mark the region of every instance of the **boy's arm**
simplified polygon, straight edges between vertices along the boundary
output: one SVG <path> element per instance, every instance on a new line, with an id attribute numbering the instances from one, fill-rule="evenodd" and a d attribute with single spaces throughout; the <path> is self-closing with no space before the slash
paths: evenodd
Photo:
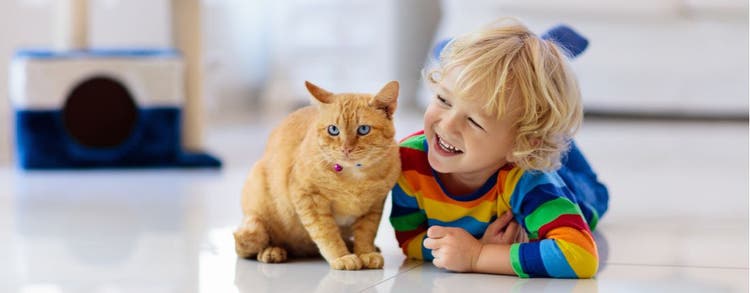
<path id="1" fill-rule="evenodd" d="M 473 272 L 516 275 L 523 277 L 589 278 L 595 274 L 598 266 L 598 258 L 593 240 L 585 230 L 579 230 L 564 223 L 558 227 L 553 227 L 563 221 L 570 221 L 568 215 L 562 214 L 556 217 L 557 213 L 551 209 L 542 209 L 526 216 L 528 228 L 533 226 L 540 212 L 556 219 L 539 229 L 532 230 L 532 242 L 527 243 L 503 244 L 483 244 L 462 228 L 431 226 L 427 233 L 428 238 L 424 242 L 424 246 L 431 249 L 430 254 L 435 253 L 435 258 L 433 262 L 437 267 L 459 272 Z M 538 232 L 543 238 L 533 238 Z"/>
<path id="2" fill-rule="evenodd" d="M 479 255 L 473 265 L 473 271 L 480 273 L 511 275 L 515 275 L 510 259 L 510 249 L 511 245 L 503 244 L 484 244 L 481 249 Z"/>
<path id="3" fill-rule="evenodd" d="M 484 244 L 472 266 L 474 272 L 482 273 L 512 275 L 518 275 L 522 277 L 529 277 L 531 272 L 527 267 L 528 273 L 524 272 L 524 266 L 519 260 L 520 257 L 519 250 L 522 245 L 526 245 L 531 243 L 520 244 L 520 243 L 511 245 L 503 244 Z M 564 274 L 552 275 L 548 272 L 541 274 L 537 273 L 532 276 L 542 277 L 540 276 L 550 277 L 585 278 L 592 277 L 596 272 L 598 264 L 598 259 L 584 256 L 582 260 L 588 262 L 588 265 L 578 265 L 580 276 L 575 273 L 566 275 Z M 543 266 L 545 262 L 553 263 L 563 261 L 569 265 L 575 265 L 568 262 L 564 255 L 567 254 L 560 251 L 558 255 L 552 257 L 548 256 L 538 260 L 537 265 L 541 264 Z M 557 239 L 549 238 L 541 241 L 553 242 L 559 246 L 570 246 L 572 242 L 562 239 Z M 580 255 L 585 252 L 577 251 L 567 252 L 570 255 Z M 531 266 L 532 261 L 528 261 L 527 266 Z M 544 266 L 537 269 L 547 270 Z M 535 246 L 530 249 L 535 249 Z"/>
<path id="4" fill-rule="evenodd" d="M 473 272 L 499 274 L 514 275 L 510 260 L 510 245 L 506 244 L 484 244 L 475 238 L 464 229 L 456 227 L 449 227 L 431 226 L 427 232 L 428 238 L 424 240 L 424 246 L 431 249 L 431 253 L 435 253 L 433 263 L 437 267 L 457 272 Z"/>
<path id="5" fill-rule="evenodd" d="M 558 176 L 547 174 L 540 176 L 530 176 L 519 181 L 520 188 L 516 188 L 510 203 L 517 221 L 524 227 L 528 234 L 531 242 L 511 244 L 509 251 L 511 266 L 516 274 L 522 277 L 590 278 L 596 274 L 598 267 L 598 255 L 595 241 L 578 205 L 572 199 L 573 195 Z"/>
<path id="6" fill-rule="evenodd" d="M 431 259 L 431 255 L 425 256 L 423 252 L 425 250 L 422 245 L 422 239 L 424 238 L 427 228 L 427 220 L 423 210 L 419 208 L 416 198 L 406 193 L 401 185 L 407 184 L 402 177 L 392 191 L 392 208 L 389 220 L 395 231 L 397 240 L 403 252 L 408 258 L 421 259 Z"/>

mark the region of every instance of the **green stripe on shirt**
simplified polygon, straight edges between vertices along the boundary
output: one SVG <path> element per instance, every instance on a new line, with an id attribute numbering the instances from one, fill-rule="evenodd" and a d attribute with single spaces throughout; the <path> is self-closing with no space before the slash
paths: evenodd
<path id="1" fill-rule="evenodd" d="M 407 231 L 415 229 L 425 222 L 426 218 L 423 213 L 419 212 L 413 213 L 401 216 L 395 217 L 390 218 L 390 222 L 396 231 Z"/>
<path id="2" fill-rule="evenodd" d="M 510 250 L 510 257 L 512 268 L 517 275 L 522 278 L 529 278 L 528 274 L 524 273 L 520 261 L 520 255 L 519 251 L 520 243 L 515 243 L 511 245 Z"/>
<path id="3" fill-rule="evenodd" d="M 401 147 L 405 147 L 421 151 L 424 151 L 424 146 L 425 136 L 423 135 L 417 135 L 409 138 L 404 141 L 400 144 Z"/>
<path id="4" fill-rule="evenodd" d="M 538 230 L 544 225 L 554 220 L 560 216 L 566 214 L 580 215 L 581 214 L 580 208 L 569 200 L 561 197 L 547 202 L 535 209 L 530 215 L 526 216 L 524 221 L 527 229 L 530 232 L 529 239 L 538 239 Z"/>

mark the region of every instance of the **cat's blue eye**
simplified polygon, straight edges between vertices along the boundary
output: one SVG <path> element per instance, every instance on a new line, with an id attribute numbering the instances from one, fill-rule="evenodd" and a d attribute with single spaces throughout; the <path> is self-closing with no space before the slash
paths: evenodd
<path id="1" fill-rule="evenodd" d="M 333 125 L 329 125 L 327 129 L 328 133 L 332 136 L 338 136 L 340 132 L 340 131 L 337 126 Z"/>
<path id="2" fill-rule="evenodd" d="M 360 135 L 366 135 L 370 132 L 371 128 L 371 126 L 367 125 L 360 125 L 357 130 L 357 133 Z"/>

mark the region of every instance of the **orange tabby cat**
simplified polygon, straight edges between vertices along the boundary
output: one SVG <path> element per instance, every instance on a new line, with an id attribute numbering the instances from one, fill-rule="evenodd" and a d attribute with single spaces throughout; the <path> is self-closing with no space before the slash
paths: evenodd
<path id="1" fill-rule="evenodd" d="M 259 261 L 269 263 L 284 262 L 288 255 L 299 256 L 322 255 L 334 269 L 358 270 L 363 268 L 376 269 L 383 267 L 383 258 L 374 245 L 386 195 L 394 185 L 401 171 L 397 145 L 394 138 L 393 114 L 396 108 L 399 85 L 395 80 L 385 85 L 376 95 L 347 93 L 333 94 L 308 82 L 305 86 L 318 103 L 294 112 L 271 134 L 263 157 L 255 164 L 246 181 L 242 193 L 243 222 L 234 234 L 237 254 L 243 258 L 256 257 Z"/>

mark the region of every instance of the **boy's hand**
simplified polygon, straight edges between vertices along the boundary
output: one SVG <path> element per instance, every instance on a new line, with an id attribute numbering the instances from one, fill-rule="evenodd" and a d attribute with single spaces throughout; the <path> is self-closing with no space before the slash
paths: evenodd
<path id="1" fill-rule="evenodd" d="M 512 244 L 516 242 L 526 242 L 529 240 L 523 241 L 525 235 L 518 224 L 513 218 L 513 213 L 506 211 L 488 226 L 483 236 L 480 240 L 482 244 Z"/>
<path id="2" fill-rule="evenodd" d="M 428 229 L 427 234 L 428 238 L 424 239 L 424 243 L 425 248 L 432 249 L 432 253 L 434 258 L 433 263 L 436 267 L 458 272 L 468 272 L 472 271 L 481 252 L 483 244 L 462 228 L 433 226 Z"/>

